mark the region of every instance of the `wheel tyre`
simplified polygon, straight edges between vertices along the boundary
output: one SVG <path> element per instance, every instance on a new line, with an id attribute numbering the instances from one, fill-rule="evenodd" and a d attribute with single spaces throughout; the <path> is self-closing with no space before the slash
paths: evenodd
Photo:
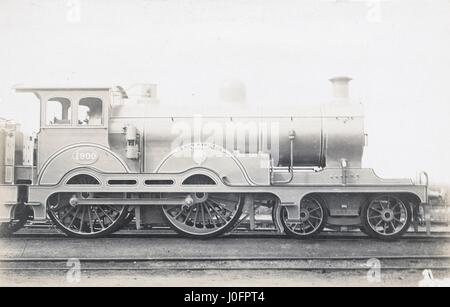
<path id="1" fill-rule="evenodd" d="M 273 205 L 271 214 L 272 216 L 272 220 L 275 228 L 278 233 L 284 233 L 283 226 L 280 221 L 281 220 L 279 217 L 279 212 L 280 212 L 282 208 L 279 207 L 279 203 L 277 203 Z"/>
<path id="2" fill-rule="evenodd" d="M 324 207 L 324 203 L 321 199 L 314 197 L 309 197 L 315 200 L 320 206 L 322 210 L 323 214 L 323 217 L 321 222 L 319 226 L 317 227 L 315 231 L 309 234 L 300 234 L 294 231 L 289 227 L 288 226 L 284 216 L 287 215 L 287 210 L 285 207 L 281 208 L 280 215 L 281 213 L 280 219 L 285 232 L 288 236 L 298 239 L 306 239 L 314 237 L 321 233 L 325 226 L 326 226 L 329 214 L 327 209 L 325 205 Z"/>
<path id="3" fill-rule="evenodd" d="M 122 227 L 125 227 L 129 225 L 135 217 L 135 216 L 134 212 L 130 211 L 129 211 L 128 215 L 127 215 L 122 223 Z"/>
<path id="4" fill-rule="evenodd" d="M 112 233 L 116 232 L 124 228 L 130 224 L 133 219 L 134 219 L 135 215 L 132 209 L 130 212 L 129 210 L 127 214 L 124 218 L 123 221 L 117 224 L 111 232 Z"/>
<path id="5" fill-rule="evenodd" d="M 376 196 L 369 201 L 363 208 L 361 212 L 362 216 L 361 215 L 361 220 L 363 231 L 367 235 L 372 238 L 379 239 L 386 241 L 392 241 L 397 239 L 403 236 L 407 232 L 410 227 L 412 220 L 412 210 L 410 205 L 406 202 L 397 197 L 394 197 L 401 201 L 405 206 L 407 217 L 406 222 L 403 228 L 398 232 L 394 234 L 390 235 L 384 235 L 377 232 L 373 230 L 369 223 L 367 218 L 367 214 L 369 207 L 373 201 L 379 198 L 381 196 Z"/>

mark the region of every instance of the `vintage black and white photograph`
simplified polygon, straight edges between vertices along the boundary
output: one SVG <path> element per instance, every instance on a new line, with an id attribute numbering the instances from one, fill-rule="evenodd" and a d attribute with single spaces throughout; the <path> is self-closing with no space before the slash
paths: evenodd
<path id="1" fill-rule="evenodd" d="M 0 0 L 0 287 L 98 287 L 178 287 L 181 294 L 172 298 L 180 303 L 261 303 L 275 298 L 264 289 L 271 287 L 450 287 L 450 77 L 450 0 L 284 0 Z"/>

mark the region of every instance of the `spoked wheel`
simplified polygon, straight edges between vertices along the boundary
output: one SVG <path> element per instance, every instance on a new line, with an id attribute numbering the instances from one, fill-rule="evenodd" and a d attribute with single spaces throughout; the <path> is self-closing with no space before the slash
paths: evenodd
<path id="1" fill-rule="evenodd" d="M 403 202 L 400 198 L 390 195 L 382 195 L 374 198 L 363 208 L 361 215 L 361 219 L 366 233 L 372 237 L 388 240 L 397 238 L 403 235 L 410 228 L 412 214 L 411 207 Z"/>
<path id="2" fill-rule="evenodd" d="M 48 205 L 48 214 L 57 227 L 69 236 L 74 237 L 93 238 L 105 235 L 115 231 L 119 228 L 122 222 L 129 212 L 127 206 L 111 205 L 77 205 L 74 199 L 87 198 L 96 197 L 90 193 L 59 193 L 50 197 Z"/>
<path id="3" fill-rule="evenodd" d="M 186 236 L 197 238 L 207 238 L 220 235 L 226 232 L 233 227 L 241 215 L 244 204 L 244 198 L 241 194 L 219 193 L 193 193 L 189 196 L 192 198 L 192 204 L 188 206 L 162 206 L 163 215 L 164 215 L 174 230 Z"/>
<path id="4" fill-rule="evenodd" d="M 288 221 L 288 214 L 287 209 L 283 207 L 280 212 L 281 216 L 281 222 L 285 232 L 289 235 L 293 237 L 300 238 L 308 238 L 316 235 L 320 233 L 323 229 L 327 221 L 328 215 L 327 211 L 322 202 L 317 198 L 311 196 L 307 196 L 302 199 L 300 206 L 300 220 L 296 221 Z"/>

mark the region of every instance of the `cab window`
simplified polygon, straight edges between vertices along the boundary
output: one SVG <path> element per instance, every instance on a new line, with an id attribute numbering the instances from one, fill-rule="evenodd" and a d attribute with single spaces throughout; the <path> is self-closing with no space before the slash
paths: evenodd
<path id="1" fill-rule="evenodd" d="M 101 99 L 94 97 L 87 97 L 83 98 L 79 101 L 78 110 L 78 125 L 85 125 L 89 126 L 94 125 L 103 125 L 103 103 Z"/>
<path id="2" fill-rule="evenodd" d="M 69 99 L 62 97 L 55 97 L 48 100 L 46 106 L 46 125 L 71 125 L 71 103 Z"/>

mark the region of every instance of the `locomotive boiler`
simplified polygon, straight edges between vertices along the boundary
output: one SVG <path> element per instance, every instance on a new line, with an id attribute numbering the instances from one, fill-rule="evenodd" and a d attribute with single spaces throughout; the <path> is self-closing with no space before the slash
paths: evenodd
<path id="1" fill-rule="evenodd" d="M 307 238 L 319 233 L 325 228 L 358 228 L 371 236 L 386 239 L 395 238 L 405 233 L 413 222 L 416 226 L 422 219 L 419 207 L 428 201 L 428 179 L 415 183 L 409 179 L 380 179 L 371 168 L 363 168 L 361 163 L 366 140 L 362 106 L 351 102 L 348 92 L 349 77 L 332 78 L 334 97 L 329 104 L 310 108 L 299 106 L 285 110 L 251 110 L 245 105 L 224 106 L 215 105 L 213 110 L 186 112 L 189 108 L 171 108 L 156 99 L 156 86 L 148 85 L 140 98 L 129 94 L 121 87 L 16 87 L 17 92 L 33 92 L 40 100 L 40 130 L 37 136 L 31 165 L 12 165 L 17 178 L 2 182 L 0 189 L 0 221 L 10 229 L 13 221 L 23 221 L 25 217 L 40 221 L 50 218 L 59 229 L 70 236 L 83 237 L 98 237 L 118 230 L 135 217 L 137 228 L 161 221 L 183 235 L 199 238 L 213 237 L 228 232 L 239 222 L 244 210 L 251 213 L 256 205 L 270 208 L 274 223 L 279 231 L 298 238 Z"/>

